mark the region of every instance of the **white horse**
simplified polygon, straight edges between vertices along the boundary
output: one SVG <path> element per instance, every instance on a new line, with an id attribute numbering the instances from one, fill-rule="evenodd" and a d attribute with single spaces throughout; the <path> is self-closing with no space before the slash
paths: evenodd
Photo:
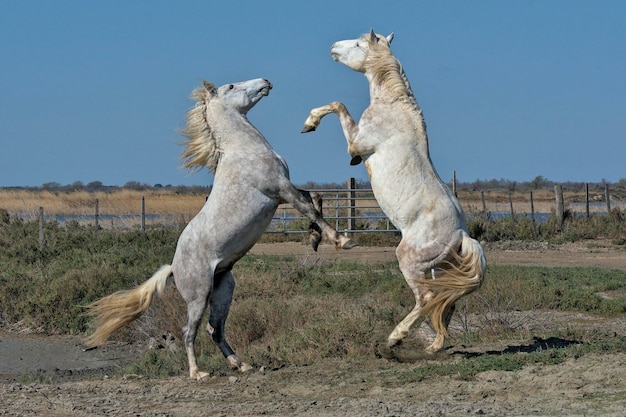
<path id="1" fill-rule="evenodd" d="M 481 245 L 467 234 L 462 209 L 457 199 L 439 177 L 430 160 L 426 127 L 421 111 L 400 63 L 389 49 L 394 34 L 384 37 L 371 32 L 357 39 L 340 41 L 332 44 L 331 57 L 354 70 L 363 73 L 369 82 L 370 104 L 363 113 L 357 125 L 343 103 L 335 102 L 313 109 L 305 122 L 303 133 L 315 130 L 324 115 L 335 113 L 338 117 L 348 144 L 348 152 L 352 157 L 351 164 L 365 163 L 375 196 L 381 208 L 402 234 L 402 240 L 396 250 L 400 268 L 416 299 L 416 306 L 395 328 L 388 338 L 388 346 L 393 347 L 404 339 L 412 325 L 419 319 L 419 324 L 429 314 L 436 335 L 425 351 L 432 353 L 442 349 L 456 300 L 480 287 L 484 276 L 486 264 Z M 432 275 L 430 280 L 426 278 L 427 273 Z"/>
<path id="2" fill-rule="evenodd" d="M 230 269 L 257 241 L 270 223 L 278 205 L 283 202 L 288 202 L 318 225 L 326 236 L 338 247 L 348 249 L 355 245 L 348 237 L 339 234 L 322 218 L 321 214 L 314 206 L 308 193 L 299 190 L 290 182 L 287 164 L 272 148 L 262 135 L 247 119 L 246 114 L 256 103 L 269 94 L 272 85 L 266 79 L 256 79 L 222 86 L 216 89 L 213 84 L 206 82 L 191 94 L 198 104 L 187 113 L 187 126 L 181 133 L 187 138 L 183 154 L 184 166 L 188 168 L 208 167 L 215 174 L 213 188 L 203 208 L 188 224 L 179 238 L 172 264 L 163 266 L 147 281 L 134 289 L 115 293 L 88 305 L 88 313 L 95 317 L 96 329 L 86 340 L 87 345 L 95 346 L 104 343 L 111 333 L 137 318 L 148 308 L 155 292 L 161 295 L 173 275 L 176 287 L 187 304 L 187 323 L 183 330 L 184 343 L 188 357 L 190 378 L 202 379 L 209 374 L 199 371 L 194 350 L 194 343 L 200 322 L 208 305 L 210 314 L 207 330 L 225 357 L 230 366 L 243 372 L 252 368 L 240 360 L 224 338 L 224 329 L 232 298 L 235 282 Z M 314 239 L 313 244 L 315 249 L 319 239 Z"/>

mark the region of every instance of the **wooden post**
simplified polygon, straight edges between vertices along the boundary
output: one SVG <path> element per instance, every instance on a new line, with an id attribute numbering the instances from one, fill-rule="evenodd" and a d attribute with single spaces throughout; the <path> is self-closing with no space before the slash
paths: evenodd
<path id="1" fill-rule="evenodd" d="M 512 193 L 510 190 L 508 195 L 509 199 L 510 209 L 511 222 L 513 230 L 513 235 L 516 236 L 516 222 L 514 210 L 513 205 L 512 197 Z"/>
<path id="2" fill-rule="evenodd" d="M 609 188 L 608 183 L 605 183 L 605 196 L 607 211 L 607 215 L 610 215 L 611 213 L 610 196 L 609 192 Z"/>
<path id="3" fill-rule="evenodd" d="M 585 185 L 585 192 L 586 198 L 585 196 L 586 206 L 586 218 L 588 219 L 590 218 L 590 214 L 589 195 L 589 185 L 587 182 Z"/>
<path id="4" fill-rule="evenodd" d="M 457 185 L 456 170 L 453 170 L 452 185 L 452 190 L 455 197 L 459 197 L 457 195 Z"/>
<path id="5" fill-rule="evenodd" d="M 347 230 L 351 231 L 356 229 L 356 218 L 355 220 L 356 214 L 356 193 L 355 189 L 356 187 L 355 178 L 352 177 L 348 179 L 347 187 L 348 185 L 349 198 L 348 202 L 349 206 L 349 210 Z"/>
<path id="6" fill-rule="evenodd" d="M 530 194 L 530 198 L 531 218 L 531 222 L 533 234 L 533 238 L 535 239 L 537 238 L 536 225 L 535 214 L 534 205 L 533 192 L 531 189 Z"/>
<path id="7" fill-rule="evenodd" d="M 96 199 L 95 202 L 95 214 L 94 218 L 95 222 L 95 229 L 96 233 L 98 233 L 99 227 L 99 199 Z"/>
<path id="8" fill-rule="evenodd" d="M 489 231 L 490 223 L 490 214 L 487 210 L 485 198 L 484 190 L 481 190 L 481 197 L 482 203 L 483 215 L 485 230 L 485 234 Z"/>
<path id="9" fill-rule="evenodd" d="M 481 190 L 481 195 L 482 205 L 484 220 L 487 221 L 489 220 L 489 215 L 487 211 L 485 197 L 484 192 L 485 191 Z"/>
<path id="10" fill-rule="evenodd" d="M 144 232 L 145 232 L 145 198 L 143 195 L 141 198 L 141 231 Z"/>
<path id="11" fill-rule="evenodd" d="M 556 206 L 557 226 L 557 231 L 562 231 L 564 218 L 564 210 L 563 193 L 561 185 L 555 185 Z"/>
<path id="12" fill-rule="evenodd" d="M 39 244 L 40 250 L 43 250 L 45 241 L 44 228 L 44 209 L 43 207 L 39 207 Z"/>

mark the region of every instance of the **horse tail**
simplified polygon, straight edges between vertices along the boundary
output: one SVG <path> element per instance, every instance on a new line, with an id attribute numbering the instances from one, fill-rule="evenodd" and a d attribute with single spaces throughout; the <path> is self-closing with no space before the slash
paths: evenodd
<path id="1" fill-rule="evenodd" d="M 170 265 L 164 265 L 147 281 L 133 289 L 119 291 L 98 300 L 86 306 L 87 310 L 87 315 L 94 318 L 96 327 L 92 334 L 86 338 L 85 343 L 89 346 L 97 346 L 103 344 L 112 333 L 138 318 L 142 314 L 147 310 L 151 303 L 155 292 L 162 296 L 171 276 L 172 268 Z"/>
<path id="2" fill-rule="evenodd" d="M 437 266 L 434 273 L 433 279 L 424 279 L 419 282 L 435 292 L 434 297 L 429 300 L 420 312 L 421 317 L 430 314 L 433 327 L 438 333 L 448 336 L 443 317 L 447 309 L 463 296 L 473 292 L 481 286 L 485 274 L 486 264 L 483 250 L 479 242 L 464 232 L 460 247 L 453 255 L 452 261 L 447 261 Z"/>

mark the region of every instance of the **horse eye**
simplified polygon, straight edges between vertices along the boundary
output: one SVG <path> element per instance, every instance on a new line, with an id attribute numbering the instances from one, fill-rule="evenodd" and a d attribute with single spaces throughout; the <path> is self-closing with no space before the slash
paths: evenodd
<path id="1" fill-rule="evenodd" d="M 231 91 L 234 87 L 234 85 L 232 84 L 231 85 L 230 83 L 229 88 Z"/>

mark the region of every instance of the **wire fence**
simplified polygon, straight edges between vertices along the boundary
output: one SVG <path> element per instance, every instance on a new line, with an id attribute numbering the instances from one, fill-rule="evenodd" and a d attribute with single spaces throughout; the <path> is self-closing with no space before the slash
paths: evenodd
<path id="1" fill-rule="evenodd" d="M 547 189 L 524 192 L 457 190 L 452 187 L 464 208 L 468 220 L 478 217 L 489 220 L 513 216 L 527 216 L 532 218 L 533 222 L 542 223 L 552 216 L 562 219 L 567 215 L 580 216 L 607 215 L 613 210 L 625 210 L 626 202 L 622 199 L 611 195 L 607 185 L 602 192 L 595 191 L 591 194 L 587 185 L 584 190 L 563 192 L 562 186 L 556 185 L 553 192 Z M 323 215 L 328 222 L 334 225 L 337 231 L 351 233 L 382 233 L 399 232 L 396 228 L 381 210 L 371 188 L 355 188 L 353 179 L 349 179 L 347 188 L 327 189 L 310 189 L 309 191 L 320 194 L 323 200 Z M 107 213 L 106 208 L 102 211 L 98 200 L 88 203 L 91 207 L 82 208 L 81 214 L 66 214 L 62 213 L 46 214 L 44 207 L 40 207 L 36 215 L 41 222 L 50 221 L 65 223 L 73 221 L 83 224 L 92 224 L 97 228 L 127 229 L 138 227 L 142 230 L 151 225 L 167 225 L 178 226 L 186 224 L 194 214 L 171 213 L 173 214 L 151 213 L 146 210 L 146 198 L 142 195 L 140 205 L 141 209 L 138 213 L 118 214 Z M 274 234 L 307 233 L 309 220 L 298 212 L 289 204 L 280 204 L 266 233 Z"/>

